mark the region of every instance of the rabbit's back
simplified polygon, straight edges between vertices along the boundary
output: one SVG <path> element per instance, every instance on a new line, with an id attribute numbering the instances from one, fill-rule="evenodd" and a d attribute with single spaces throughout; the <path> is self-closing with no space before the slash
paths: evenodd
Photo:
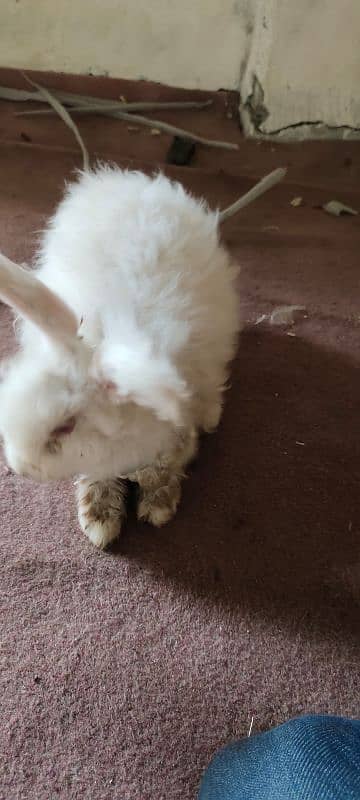
<path id="1" fill-rule="evenodd" d="M 238 326 L 238 302 L 234 286 L 235 271 L 224 248 L 218 242 L 218 215 L 209 210 L 205 204 L 189 196 L 179 184 L 171 182 L 162 175 L 150 178 L 141 173 L 122 171 L 116 168 L 104 167 L 94 172 L 82 174 L 78 182 L 70 185 L 45 234 L 39 258 L 40 277 L 84 319 L 90 338 L 104 335 L 126 337 L 139 330 L 150 339 L 154 348 L 176 354 L 186 360 L 191 352 L 194 370 L 209 360 L 224 361 L 231 357 L 234 339 Z"/>

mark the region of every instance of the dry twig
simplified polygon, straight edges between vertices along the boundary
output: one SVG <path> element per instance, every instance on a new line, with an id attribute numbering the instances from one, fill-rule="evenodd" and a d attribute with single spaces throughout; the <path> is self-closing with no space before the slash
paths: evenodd
<path id="1" fill-rule="evenodd" d="M 61 118 L 65 123 L 73 132 L 80 146 L 83 156 L 83 164 L 84 170 L 89 170 L 89 155 L 79 131 L 78 128 L 68 112 L 59 100 L 48 90 L 35 82 L 24 74 L 25 79 L 41 93 L 48 103 L 52 106 L 54 110 Z"/>
<path id="2" fill-rule="evenodd" d="M 125 103 L 114 104 L 117 110 L 108 111 L 109 101 L 101 99 L 62 92 L 51 93 L 29 78 L 25 78 L 39 91 L 35 92 L 27 92 L 23 90 L 17 90 L 0 87 L 0 99 L 5 99 L 23 102 L 30 100 L 50 103 L 54 110 L 65 120 L 65 114 L 72 124 L 66 123 L 71 127 L 79 142 L 81 138 L 78 130 L 62 103 L 70 104 L 77 104 L 77 113 L 85 113 L 85 108 L 90 114 L 90 107 L 100 109 L 94 113 L 108 114 L 115 118 L 136 123 L 153 129 L 157 129 L 174 136 L 178 136 L 207 146 L 231 150 L 238 150 L 238 144 L 208 139 L 201 136 L 159 120 L 150 119 L 124 110 Z M 183 104 L 171 104 L 167 103 L 156 106 L 160 108 L 190 107 Z M 143 110 L 151 111 L 155 109 L 155 104 L 142 104 Z M 210 101 L 205 101 L 200 106 L 208 105 Z M 20 112 L 23 116 L 27 112 Z M 129 110 L 130 104 L 126 104 Z M 134 109 L 133 103 L 130 109 Z M 64 113 L 60 112 L 61 108 Z"/>
<path id="3" fill-rule="evenodd" d="M 220 224 L 222 223 L 259 197 L 283 179 L 287 172 L 286 168 L 278 168 L 263 178 L 244 195 L 228 207 L 220 212 L 219 217 Z"/>
<path id="4" fill-rule="evenodd" d="M 103 114 L 109 116 L 116 116 L 117 111 L 133 112 L 140 111 L 171 110 L 203 109 L 212 105 L 212 101 L 194 102 L 143 102 L 139 101 L 135 102 L 116 102 L 112 101 L 100 102 L 97 98 L 93 98 L 91 103 L 84 103 L 76 104 L 75 96 L 73 106 L 68 99 L 64 103 L 71 106 L 71 113 L 83 114 L 94 113 Z M 23 111 L 15 112 L 15 116 L 37 116 L 48 115 L 54 113 L 52 109 L 31 109 Z"/>

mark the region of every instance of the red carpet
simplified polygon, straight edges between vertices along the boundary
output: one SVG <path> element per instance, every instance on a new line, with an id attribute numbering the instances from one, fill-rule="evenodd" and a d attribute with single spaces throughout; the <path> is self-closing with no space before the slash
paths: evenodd
<path id="1" fill-rule="evenodd" d="M 183 503 L 175 520 L 160 532 L 136 523 L 132 513 L 116 552 L 97 553 L 78 530 L 71 486 L 38 486 L 11 475 L 3 465 L 0 484 L 1 520 L 1 661 L 0 800 L 193 800 L 201 773 L 215 749 L 235 737 L 246 736 L 253 715 L 253 733 L 300 713 L 319 712 L 359 716 L 359 675 L 360 293 L 360 217 L 333 218 L 315 206 L 336 198 L 360 210 L 360 151 L 358 142 L 279 144 L 242 141 L 235 120 L 227 119 L 223 95 L 218 96 L 213 110 L 165 113 L 161 117 L 206 135 L 240 142 L 240 151 L 231 154 L 199 147 L 192 167 L 166 170 L 214 204 L 225 206 L 250 187 L 252 182 L 276 166 L 289 165 L 287 181 L 224 226 L 224 237 L 242 265 L 240 301 L 246 324 L 221 427 L 216 435 L 205 440 L 184 491 Z M 38 232 L 61 193 L 63 182 L 80 163 L 72 135 L 58 119 L 14 117 L 18 104 L 0 104 L 0 249 L 21 262 L 32 257 Z M 122 122 L 94 117 L 78 121 L 91 155 L 147 169 L 164 162 L 170 138 L 132 131 Z M 284 303 L 306 305 L 306 317 L 290 331 L 253 323 L 262 315 Z M 149 85 L 102 84 L 94 84 L 102 94 L 152 97 L 189 96 Z M 1 350 L 6 352 L 13 337 L 10 313 L 0 306 Z M 304 207 L 292 207 L 292 197 L 303 196 Z M 91 82 L 81 91 L 95 92 Z"/>

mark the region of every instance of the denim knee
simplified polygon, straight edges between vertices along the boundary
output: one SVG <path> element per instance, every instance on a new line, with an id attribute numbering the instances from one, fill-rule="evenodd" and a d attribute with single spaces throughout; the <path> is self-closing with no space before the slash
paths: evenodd
<path id="1" fill-rule="evenodd" d="M 305 716 L 293 719 L 282 725 L 269 731 L 229 745 L 216 755 L 205 774 L 200 789 L 199 800 L 276 800 L 353 800 L 360 800 L 360 721 L 328 716 Z"/>

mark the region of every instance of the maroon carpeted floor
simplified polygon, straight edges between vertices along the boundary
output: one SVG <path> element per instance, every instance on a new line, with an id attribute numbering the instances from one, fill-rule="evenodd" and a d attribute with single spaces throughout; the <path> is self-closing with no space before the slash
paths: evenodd
<path id="1" fill-rule="evenodd" d="M 11 475 L 3 465 L 0 484 L 1 518 L 1 639 L 0 800 L 193 800 L 201 773 L 215 749 L 235 737 L 247 736 L 252 715 L 254 733 L 297 714 L 313 712 L 359 715 L 360 346 L 360 217 L 332 218 L 316 207 L 335 197 L 360 209 L 360 147 L 358 143 L 313 143 L 293 145 L 241 141 L 236 121 L 228 119 L 222 94 L 211 111 L 161 115 L 212 136 L 240 142 L 238 154 L 199 148 L 192 167 L 167 170 L 213 204 L 226 205 L 272 167 L 288 164 L 287 182 L 225 225 L 224 237 L 242 265 L 240 302 L 246 323 L 221 429 L 205 441 L 184 491 L 183 502 L 175 521 L 159 532 L 136 523 L 132 515 L 117 549 L 107 554 L 96 552 L 78 531 L 72 489 L 63 485 L 38 486 Z M 0 104 L 0 249 L 21 262 L 32 257 L 38 231 L 59 197 L 64 180 L 80 162 L 71 134 L 57 118 L 13 118 L 18 106 Z M 79 122 L 91 154 L 148 169 L 164 161 L 169 138 L 128 130 L 126 124 L 96 117 Z M 290 331 L 253 323 L 276 305 L 305 304 L 307 316 Z M 85 88 L 114 96 L 187 96 L 148 85 L 90 83 Z M 6 353 L 12 339 L 11 317 L 4 306 L 0 306 L 1 350 Z M 293 208 L 292 197 L 302 195 L 305 206 Z"/>

